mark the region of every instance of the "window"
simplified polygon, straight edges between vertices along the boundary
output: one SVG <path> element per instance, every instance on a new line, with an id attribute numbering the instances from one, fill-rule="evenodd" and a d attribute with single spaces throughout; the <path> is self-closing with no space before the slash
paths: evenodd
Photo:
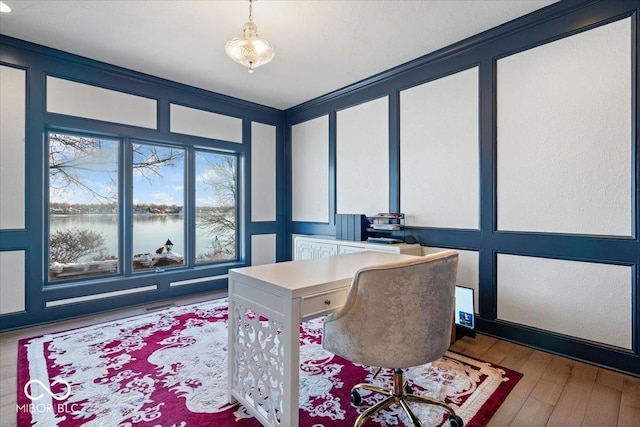
<path id="1" fill-rule="evenodd" d="M 119 141 L 115 140 L 52 132 L 48 134 L 49 158 L 49 279 L 54 280 L 75 277 L 83 277 L 118 273 L 119 241 L 118 188 L 118 173 Z"/>
<path id="2" fill-rule="evenodd" d="M 184 264 L 185 243 L 184 230 L 184 150 L 143 144 L 133 143 L 132 147 L 133 193 L 133 270 L 175 266 Z"/>
<path id="3" fill-rule="evenodd" d="M 172 269 L 237 260 L 237 156 L 186 146 L 179 147 L 145 142 L 51 131 L 47 133 L 49 190 L 48 267 L 50 282 L 94 278 L 106 275 L 129 275 L 151 271 L 160 272 Z M 195 207 L 195 216 L 186 216 L 184 206 Z M 186 183 L 195 181 L 195 188 L 188 192 Z M 132 259 L 121 261 L 124 254 L 131 254 Z M 187 217 L 196 218 L 194 223 L 187 223 Z M 130 184 L 118 180 L 131 178 Z M 132 201 L 121 206 L 120 201 Z"/>
<path id="4" fill-rule="evenodd" d="M 195 155 L 196 177 L 196 263 L 202 263 L 237 259 L 237 232 L 236 228 L 237 218 L 237 195 L 236 190 L 237 175 L 236 170 L 237 160 L 235 156 L 202 151 L 197 151 Z"/>

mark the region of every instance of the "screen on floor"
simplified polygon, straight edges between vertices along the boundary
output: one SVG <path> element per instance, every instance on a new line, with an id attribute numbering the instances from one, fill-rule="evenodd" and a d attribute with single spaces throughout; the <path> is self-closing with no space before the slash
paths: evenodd
<path id="1" fill-rule="evenodd" d="M 469 329 L 474 329 L 474 291 L 473 289 L 460 286 L 456 286 L 455 291 L 455 322 L 456 324 Z"/>

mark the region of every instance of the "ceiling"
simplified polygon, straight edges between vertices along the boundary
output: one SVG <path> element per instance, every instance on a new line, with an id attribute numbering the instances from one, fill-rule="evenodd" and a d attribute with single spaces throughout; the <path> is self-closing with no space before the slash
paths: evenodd
<path id="1" fill-rule="evenodd" d="M 463 0 L 386 1 L 344 0 L 261 0 L 254 3 L 253 16 L 260 36 L 275 46 L 276 55 L 273 61 L 249 74 L 245 68 L 229 59 L 223 50 L 226 41 L 241 34 L 242 26 L 248 17 L 248 0 L 173 0 L 121 0 L 47 1 L 4 0 L 12 9 L 12 13 L 0 15 L 0 33 L 170 80 L 280 109 L 285 109 L 338 89 L 549 5 L 556 0 Z"/>

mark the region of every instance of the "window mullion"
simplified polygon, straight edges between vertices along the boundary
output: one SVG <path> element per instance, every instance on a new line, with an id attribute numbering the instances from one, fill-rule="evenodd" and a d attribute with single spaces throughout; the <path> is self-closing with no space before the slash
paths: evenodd
<path id="1" fill-rule="evenodd" d="M 132 144 L 129 138 L 124 138 L 121 142 L 121 151 L 120 186 L 119 190 L 120 198 L 120 206 L 119 219 L 121 226 L 120 263 L 124 276 L 131 276 L 132 270 L 133 248 L 132 250 L 133 232 L 133 165 Z"/>
<path id="2" fill-rule="evenodd" d="M 185 184 L 184 201 L 185 230 L 186 242 L 186 249 L 185 260 L 188 266 L 192 268 L 195 264 L 196 250 L 196 221 L 195 214 L 196 210 L 195 189 L 196 176 L 195 159 L 195 150 L 191 147 L 186 150 Z"/>

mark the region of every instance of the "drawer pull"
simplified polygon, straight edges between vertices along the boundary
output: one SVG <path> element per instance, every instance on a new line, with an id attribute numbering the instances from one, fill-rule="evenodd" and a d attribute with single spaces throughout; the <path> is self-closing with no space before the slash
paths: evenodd
<path id="1" fill-rule="evenodd" d="M 324 299 L 324 304 L 327 305 L 331 305 L 331 300 L 327 299 L 325 301 Z"/>

